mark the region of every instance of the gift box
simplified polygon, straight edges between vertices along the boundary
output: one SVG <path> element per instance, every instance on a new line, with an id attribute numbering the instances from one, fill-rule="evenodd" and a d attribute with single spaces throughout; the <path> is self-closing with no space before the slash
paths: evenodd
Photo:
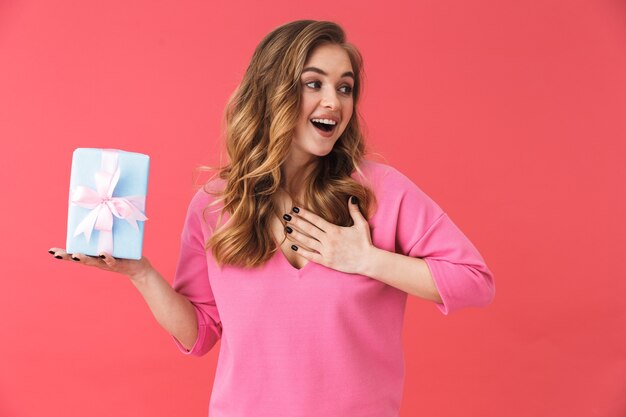
<path id="1" fill-rule="evenodd" d="M 66 249 L 67 253 L 79 253 L 96 256 L 103 252 L 110 254 L 115 258 L 140 259 L 142 255 L 145 215 L 145 203 L 147 191 L 149 166 L 149 156 L 143 154 L 112 149 L 78 148 L 73 153 L 71 172 Z"/>

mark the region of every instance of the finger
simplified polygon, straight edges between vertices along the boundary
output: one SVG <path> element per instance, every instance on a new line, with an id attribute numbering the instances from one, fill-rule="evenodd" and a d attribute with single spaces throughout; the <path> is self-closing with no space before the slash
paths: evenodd
<path id="1" fill-rule="evenodd" d="M 56 259 L 60 259 L 69 260 L 70 258 L 69 254 L 63 249 L 59 248 L 51 248 L 48 252 L 52 254 Z"/>
<path id="2" fill-rule="evenodd" d="M 301 218 L 305 220 L 323 232 L 329 231 L 334 225 L 321 217 L 310 211 L 300 207 L 294 207 L 291 212 L 295 213 L 295 218 Z"/>
<path id="3" fill-rule="evenodd" d="M 101 259 L 90 255 L 86 255 L 81 253 L 74 253 L 70 255 L 70 259 L 74 261 L 88 266 L 92 266 L 101 268 L 105 266 Z"/>
<path id="4" fill-rule="evenodd" d="M 289 227 L 293 230 L 299 231 L 301 235 L 305 235 L 316 240 L 321 241 L 324 232 L 319 230 L 319 229 L 305 221 L 292 215 L 291 220 L 286 221 L 284 231 L 287 231 L 286 227 Z"/>
<path id="5" fill-rule="evenodd" d="M 308 260 L 311 261 L 318 263 L 322 263 L 323 257 L 322 259 L 322 255 L 298 245 L 292 245 L 291 250 L 296 252 L 303 257 Z"/>
<path id="6" fill-rule="evenodd" d="M 282 218 L 287 221 L 286 226 L 296 227 L 299 231 L 320 241 L 321 241 L 325 232 L 298 215 L 295 214 L 291 215 L 286 215 Z"/>
<path id="7" fill-rule="evenodd" d="M 313 238 L 307 236 L 303 233 L 296 229 L 288 226 L 284 229 L 287 233 L 290 240 L 301 244 L 305 246 L 310 249 L 314 250 L 318 252 L 321 252 L 322 247 L 321 243 L 317 240 Z M 291 232 L 288 231 L 291 230 Z"/>
<path id="8" fill-rule="evenodd" d="M 113 269 L 117 266 L 117 259 L 105 252 L 103 252 L 99 254 L 99 258 L 105 263 L 108 268 Z"/>
<path id="9" fill-rule="evenodd" d="M 348 200 L 348 205 L 350 214 L 355 224 L 363 225 L 363 223 L 367 223 L 367 221 L 361 212 L 358 203 L 358 198 L 355 196 L 351 196 Z"/>

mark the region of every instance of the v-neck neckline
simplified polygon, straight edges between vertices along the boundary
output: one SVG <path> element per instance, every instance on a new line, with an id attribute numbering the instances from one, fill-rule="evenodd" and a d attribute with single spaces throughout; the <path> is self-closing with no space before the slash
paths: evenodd
<path id="1" fill-rule="evenodd" d="M 312 261 L 305 259 L 307 263 L 303 265 L 302 268 L 298 268 L 290 263 L 288 256 L 283 252 L 282 247 L 277 238 L 271 230 L 272 238 L 276 246 L 276 251 L 280 253 L 278 255 L 291 271 L 296 273 L 298 275 L 309 269 L 310 269 Z M 279 215 L 278 221 L 282 223 Z M 284 212 L 290 213 L 289 211 L 285 209 Z M 286 250 L 292 250 L 290 247 Z"/>
<path id="2" fill-rule="evenodd" d="M 281 245 L 276 241 L 275 237 L 273 237 L 276 247 L 276 252 L 275 256 L 279 256 L 284 264 L 293 272 L 299 275 L 313 266 L 311 265 L 316 263 L 310 260 L 306 260 L 307 263 L 301 268 L 298 268 L 291 264 L 291 263 L 281 248 Z"/>
<path id="3" fill-rule="evenodd" d="M 279 252 L 279 255 L 287 266 L 294 271 L 298 273 L 301 273 L 306 270 L 310 267 L 312 263 L 316 263 L 310 260 L 306 260 L 306 264 L 304 264 L 302 268 L 298 268 L 291 264 L 291 263 L 280 247 L 280 245 L 277 245 L 277 252 Z"/>

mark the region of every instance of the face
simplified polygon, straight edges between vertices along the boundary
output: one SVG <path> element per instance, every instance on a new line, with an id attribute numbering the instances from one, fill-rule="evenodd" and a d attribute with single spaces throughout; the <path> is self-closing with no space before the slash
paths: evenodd
<path id="1" fill-rule="evenodd" d="M 354 82 L 353 69 L 347 52 L 338 45 L 321 45 L 314 49 L 305 63 L 301 77 L 301 109 L 290 151 L 292 162 L 306 163 L 313 158 L 326 155 L 332 150 L 333 146 L 345 129 L 353 113 L 353 92 Z"/>

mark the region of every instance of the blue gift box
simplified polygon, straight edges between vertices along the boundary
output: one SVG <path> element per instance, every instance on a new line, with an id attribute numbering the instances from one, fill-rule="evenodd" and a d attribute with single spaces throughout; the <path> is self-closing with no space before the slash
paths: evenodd
<path id="1" fill-rule="evenodd" d="M 73 152 L 70 186 L 66 249 L 67 253 L 79 253 L 96 256 L 103 252 L 110 253 L 114 258 L 140 259 L 142 254 L 145 214 L 145 199 L 147 192 L 149 165 L 149 156 L 143 154 L 112 149 L 78 148 Z"/>

